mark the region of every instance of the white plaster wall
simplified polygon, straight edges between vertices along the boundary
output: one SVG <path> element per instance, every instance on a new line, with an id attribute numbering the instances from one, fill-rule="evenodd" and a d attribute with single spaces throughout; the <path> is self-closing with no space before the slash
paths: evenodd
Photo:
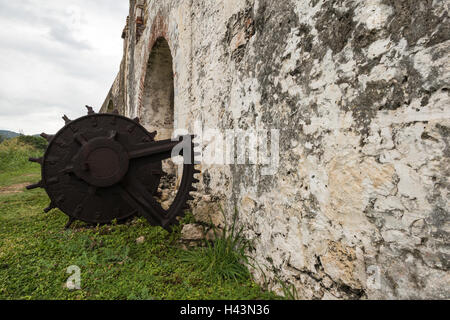
<path id="1" fill-rule="evenodd" d="M 236 129 L 280 129 L 280 165 L 277 174 L 269 177 L 261 175 L 261 167 L 250 165 L 202 165 L 203 177 L 194 209 L 198 219 L 208 221 L 209 213 L 220 224 L 219 203 L 231 214 L 237 206 L 240 224 L 246 227 L 246 235 L 255 241 L 254 256 L 260 268 L 253 271 L 259 282 L 266 278 L 271 289 L 281 289 L 278 279 L 295 284 L 301 298 L 311 299 L 382 298 L 450 298 L 449 251 L 449 130 L 450 120 L 448 6 L 447 1 L 425 1 L 416 7 L 407 1 L 357 0 L 353 1 L 297 0 L 276 2 L 259 0 L 247 1 L 180 0 L 176 1 L 148 1 L 147 27 L 135 49 L 133 72 L 127 85 L 127 92 L 135 97 L 126 101 L 139 101 L 142 79 L 153 37 L 159 33 L 168 39 L 174 59 L 175 85 L 175 127 L 193 130 L 196 119 L 201 122 L 203 128 Z M 139 115 L 139 105 L 128 105 L 129 116 Z"/>

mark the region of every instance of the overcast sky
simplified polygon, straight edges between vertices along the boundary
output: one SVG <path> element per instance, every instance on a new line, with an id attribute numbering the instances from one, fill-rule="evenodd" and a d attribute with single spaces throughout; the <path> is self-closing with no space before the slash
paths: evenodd
<path id="1" fill-rule="evenodd" d="M 0 129 L 22 132 L 26 134 L 37 134 L 42 132 L 55 133 L 65 124 L 61 118 L 64 114 L 74 119 L 86 113 L 84 105 L 92 105 L 97 111 L 103 102 L 118 72 L 122 54 L 123 42 L 121 35 L 128 12 L 129 0 L 0 0 Z"/>

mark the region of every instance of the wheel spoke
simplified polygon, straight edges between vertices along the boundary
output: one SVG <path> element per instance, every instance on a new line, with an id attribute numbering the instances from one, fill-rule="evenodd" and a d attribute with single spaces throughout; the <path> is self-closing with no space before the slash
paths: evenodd
<path id="1" fill-rule="evenodd" d="M 172 152 L 173 148 L 179 144 L 179 141 L 165 140 L 153 142 L 142 144 L 136 147 L 135 150 L 128 152 L 129 159 L 136 159 L 146 157 L 148 161 L 152 162 L 156 162 L 171 158 L 172 156 Z"/>
<path id="2" fill-rule="evenodd" d="M 119 187 L 120 192 L 123 198 L 128 204 L 134 208 L 143 216 L 153 225 L 164 225 L 165 219 L 167 213 L 156 201 L 153 197 L 141 183 L 135 177 L 128 176 L 121 184 Z"/>

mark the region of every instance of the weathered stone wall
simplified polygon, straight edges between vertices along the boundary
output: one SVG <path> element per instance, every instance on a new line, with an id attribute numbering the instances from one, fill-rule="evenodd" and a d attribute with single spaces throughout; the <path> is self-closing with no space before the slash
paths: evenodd
<path id="1" fill-rule="evenodd" d="M 254 270 L 255 277 L 262 282 L 266 279 L 271 288 L 280 288 L 280 281 L 294 284 L 301 298 L 333 299 L 360 298 L 450 298 L 449 249 L 449 186 L 450 74 L 449 1 L 429 0 L 246 0 L 209 1 L 205 0 L 137 1 L 131 0 L 130 17 L 136 17 L 136 5 L 143 5 L 143 20 L 130 18 L 121 73 L 109 95 L 114 99 L 123 92 L 123 112 L 130 117 L 145 115 L 145 77 L 151 49 L 159 37 L 165 38 L 172 52 L 174 79 L 174 127 L 192 130 L 195 120 L 201 121 L 203 128 L 236 129 L 280 129 L 280 165 L 275 176 L 263 176 L 259 165 L 202 165 L 203 176 L 194 212 L 199 220 L 209 221 L 208 214 L 218 213 L 219 204 L 230 214 L 236 206 L 239 213 L 239 224 L 245 226 L 246 236 L 255 240 L 253 254 L 261 270 Z M 219 224 L 220 215 L 212 215 Z"/>

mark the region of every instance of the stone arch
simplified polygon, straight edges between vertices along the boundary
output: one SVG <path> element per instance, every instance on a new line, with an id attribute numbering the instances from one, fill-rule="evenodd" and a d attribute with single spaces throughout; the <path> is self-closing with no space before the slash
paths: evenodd
<path id="1" fill-rule="evenodd" d="M 140 118 L 143 125 L 152 131 L 155 130 L 158 132 L 157 139 L 170 139 L 174 128 L 174 80 L 173 61 L 171 51 L 168 43 L 165 38 L 159 37 L 155 42 L 150 53 L 146 68 L 140 112 Z"/>

